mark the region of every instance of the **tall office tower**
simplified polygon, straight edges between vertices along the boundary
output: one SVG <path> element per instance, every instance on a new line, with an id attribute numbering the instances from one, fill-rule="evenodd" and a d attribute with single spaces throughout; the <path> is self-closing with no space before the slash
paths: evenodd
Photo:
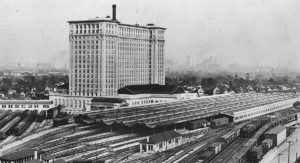
<path id="1" fill-rule="evenodd" d="M 111 19 L 109 16 L 104 19 L 97 18 L 88 20 L 68 21 L 69 25 L 70 61 L 70 66 L 69 89 L 70 95 L 77 96 L 112 96 L 116 95 L 118 89 L 127 85 L 133 85 L 156 84 L 165 85 L 164 58 L 164 46 L 165 42 L 164 35 L 166 28 L 158 27 L 153 24 L 149 24 L 145 26 L 125 24 L 116 19 L 116 5 L 113 5 L 113 13 Z"/>

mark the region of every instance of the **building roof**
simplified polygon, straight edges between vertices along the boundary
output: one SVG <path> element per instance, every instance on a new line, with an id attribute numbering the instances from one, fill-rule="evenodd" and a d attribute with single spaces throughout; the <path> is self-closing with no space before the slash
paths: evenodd
<path id="1" fill-rule="evenodd" d="M 156 135 L 149 136 L 149 140 L 146 142 L 143 143 L 152 144 L 156 144 L 162 142 L 167 141 L 174 138 L 182 136 L 181 135 L 181 134 L 173 130 L 169 130 L 171 131 L 167 131 L 162 133 L 154 134 Z"/>
<path id="2" fill-rule="evenodd" d="M 58 159 L 53 162 L 51 163 L 67 163 L 62 159 Z"/>
<path id="3" fill-rule="evenodd" d="M 102 97 L 96 97 L 92 99 L 91 102 L 100 102 L 115 103 L 122 103 L 127 101 L 121 98 L 116 98 Z"/>
<path id="4" fill-rule="evenodd" d="M 173 85 L 163 85 L 153 84 L 150 84 L 146 85 L 132 85 L 123 87 L 118 90 L 118 94 L 179 94 L 184 93 L 184 90 L 180 87 Z"/>
<path id="5" fill-rule="evenodd" d="M 8 160 L 12 161 L 21 159 L 29 157 L 34 155 L 34 151 L 36 150 L 32 149 L 25 149 L 27 150 L 22 150 L 15 152 L 5 155 L 1 156 L 0 159 L 1 160 Z"/>
<path id="6" fill-rule="evenodd" d="M 266 134 L 278 134 L 285 130 L 287 128 L 283 126 L 278 126 L 266 132 Z"/>
<path id="7" fill-rule="evenodd" d="M 68 21 L 69 24 L 76 23 L 90 23 L 105 22 L 116 23 L 123 26 L 128 26 L 137 28 L 154 29 L 159 29 L 166 30 L 166 28 L 157 26 L 153 24 L 154 25 L 150 24 L 147 24 L 146 26 L 135 24 L 129 24 L 121 23 L 121 22 L 117 20 L 113 20 L 109 18 L 97 18 L 96 16 L 96 18 L 84 20 L 74 20 Z"/>
<path id="8" fill-rule="evenodd" d="M 215 147 L 213 148 L 218 147 L 221 145 L 219 142 L 215 142 L 211 144 L 210 147 Z"/>
<path id="9" fill-rule="evenodd" d="M 47 160 L 51 160 L 55 158 L 53 155 L 45 155 L 47 156 L 42 155 L 42 160 L 49 161 Z"/>
<path id="10" fill-rule="evenodd" d="M 43 162 L 37 159 L 35 159 L 28 162 L 29 163 L 43 163 Z"/>
<path id="11" fill-rule="evenodd" d="M 54 102 L 50 100 L 0 100 L 0 104 L 13 104 L 11 105 L 18 104 L 34 104 L 32 105 L 37 104 L 46 104 L 44 105 L 48 104 L 52 104 Z"/>

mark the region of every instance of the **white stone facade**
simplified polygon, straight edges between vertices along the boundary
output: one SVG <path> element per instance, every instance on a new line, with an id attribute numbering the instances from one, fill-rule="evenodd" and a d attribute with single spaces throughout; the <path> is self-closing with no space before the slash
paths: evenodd
<path id="1" fill-rule="evenodd" d="M 160 84 L 165 85 L 164 56 L 164 47 L 165 41 L 164 36 L 165 28 L 159 27 L 152 24 L 145 26 L 123 24 L 116 20 L 109 19 L 99 19 L 95 19 L 79 21 L 69 21 L 69 28 L 70 58 L 69 62 L 70 64 L 69 94 L 73 96 L 90 96 L 94 97 L 105 96 L 116 96 L 118 89 L 127 85 Z"/>
<path id="2" fill-rule="evenodd" d="M 60 94 L 53 94 L 49 96 L 49 99 L 53 101 L 53 105 L 55 106 L 62 105 L 66 107 L 61 111 L 63 111 L 72 114 L 79 114 L 77 113 L 87 112 L 91 110 L 90 108 L 90 104 L 92 99 L 91 97 L 75 96 L 64 95 Z"/>

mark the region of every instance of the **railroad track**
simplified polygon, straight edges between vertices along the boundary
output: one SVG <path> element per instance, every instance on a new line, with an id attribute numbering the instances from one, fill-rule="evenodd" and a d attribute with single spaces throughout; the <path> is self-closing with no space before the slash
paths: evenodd
<path id="1" fill-rule="evenodd" d="M 202 145 L 210 141 L 213 141 L 216 137 L 221 135 L 227 132 L 233 128 L 231 126 L 227 126 L 221 128 L 210 130 L 207 134 L 200 138 L 192 141 L 170 150 L 160 153 L 152 155 L 137 159 L 133 160 L 129 160 L 128 162 L 133 163 L 152 163 L 161 162 L 159 163 L 166 162 L 171 162 L 181 157 L 190 151 L 191 151 L 197 147 Z"/>
<path id="2" fill-rule="evenodd" d="M 203 150 L 207 149 L 208 146 L 219 139 L 221 136 L 228 132 L 230 132 L 230 129 L 228 129 L 210 136 L 205 142 L 201 144 L 197 144 L 196 146 L 191 147 L 188 153 L 183 153 L 173 161 L 167 163 L 173 163 L 171 162 L 178 163 L 192 163 L 197 161 L 198 159 L 199 152 L 203 151 Z"/>
<path id="3" fill-rule="evenodd" d="M 243 149 L 243 145 L 250 139 L 246 138 L 243 138 L 239 137 L 235 140 L 220 153 L 212 160 L 211 159 L 210 163 L 223 163 L 228 161 L 236 152 L 237 151 L 239 151 L 242 147 Z"/>

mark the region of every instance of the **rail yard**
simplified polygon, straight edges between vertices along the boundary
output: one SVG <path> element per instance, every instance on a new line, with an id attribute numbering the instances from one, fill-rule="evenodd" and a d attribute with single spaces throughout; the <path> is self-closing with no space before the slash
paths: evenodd
<path id="1" fill-rule="evenodd" d="M 3 156 L 13 153 L 18 150 L 33 149 L 40 151 L 43 157 L 49 157 L 57 159 L 62 159 L 68 162 L 131 162 L 140 163 L 149 162 L 176 163 L 199 162 L 204 163 L 208 162 L 217 163 L 230 162 L 234 163 L 249 162 L 258 162 L 262 155 L 275 146 L 270 144 L 265 145 L 265 133 L 276 127 L 299 122 L 300 108 L 293 107 L 293 103 L 299 100 L 298 96 L 294 93 L 275 93 L 269 94 L 248 93 L 202 98 L 168 103 L 113 109 L 88 113 L 77 116 L 67 124 L 53 124 L 54 119 L 46 111 L 30 110 L 4 110 L 0 111 L 0 140 L 1 152 Z M 167 131 L 175 131 L 180 135 L 180 139 L 174 138 L 173 146 L 155 153 L 154 146 L 162 149 L 163 141 L 157 141 L 157 145 L 146 142 L 151 138 Z M 166 140 L 166 145 L 170 144 L 171 140 Z M 292 131 L 288 128 L 287 137 Z M 258 154 L 259 148 L 264 152 Z M 246 112 L 247 116 L 240 115 Z M 249 159 L 250 153 L 253 159 Z M 146 143 L 144 147 L 142 142 Z"/>

